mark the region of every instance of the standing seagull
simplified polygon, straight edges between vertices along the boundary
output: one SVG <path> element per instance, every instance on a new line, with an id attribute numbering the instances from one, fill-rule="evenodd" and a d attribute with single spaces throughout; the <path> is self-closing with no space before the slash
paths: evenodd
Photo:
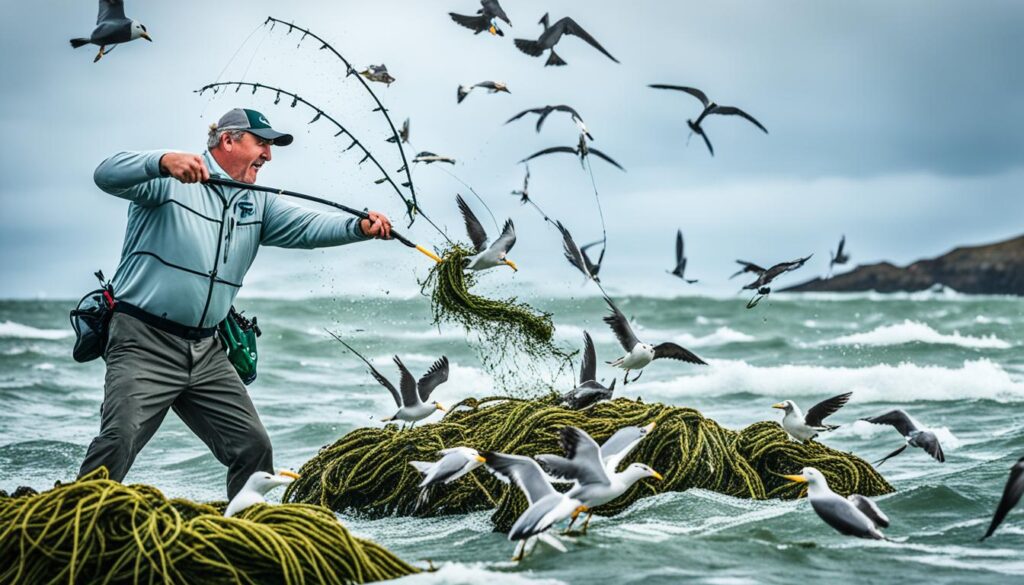
<path id="1" fill-rule="evenodd" d="M 614 62 L 619 63 L 612 55 L 599 44 L 597 40 L 593 37 L 571 18 L 565 16 L 553 25 L 549 25 L 549 14 L 545 13 L 538 23 L 545 28 L 537 40 L 521 39 L 515 39 L 514 44 L 523 52 L 534 57 L 538 57 L 546 50 L 550 50 L 550 55 L 544 66 L 562 66 L 568 64 L 554 52 L 554 47 L 560 40 L 563 35 L 577 36 L 598 50 Z"/>
<path id="2" fill-rule="evenodd" d="M 432 365 L 418 383 L 397 355 L 392 358 L 399 370 L 401 377 L 400 384 L 401 392 L 385 377 L 362 355 L 332 332 L 326 331 L 335 339 L 360 358 L 369 368 L 371 374 L 377 382 L 389 390 L 399 410 L 391 417 L 380 419 L 384 422 L 398 420 L 411 423 L 410 427 L 420 420 L 427 418 L 436 410 L 446 412 L 445 408 L 436 401 L 427 402 L 431 394 L 437 386 L 447 381 L 449 374 L 449 363 L 447 357 L 443 356 Z"/>
<path id="3" fill-rule="evenodd" d="M 839 426 L 824 424 L 824 419 L 833 414 L 847 403 L 853 392 L 847 392 L 820 402 L 809 409 L 806 416 L 791 399 L 771 406 L 785 411 L 782 425 L 786 432 L 795 439 L 802 442 L 807 442 L 814 438 L 821 432 L 832 431 Z"/>
<path id="4" fill-rule="evenodd" d="M 289 470 L 280 470 L 276 475 L 267 472 L 259 471 L 253 473 L 238 493 L 229 502 L 224 514 L 225 517 L 231 517 L 256 504 L 266 503 L 265 494 L 276 487 L 290 484 L 301 476 Z"/>
<path id="5" fill-rule="evenodd" d="M 543 123 L 548 116 L 553 112 L 558 111 L 569 113 L 572 120 L 581 134 L 585 135 L 591 142 L 593 138 L 578 112 L 570 106 L 566 105 L 549 105 L 543 107 L 528 109 L 521 112 L 508 119 L 505 124 L 512 122 L 521 118 L 527 114 L 535 113 L 539 115 L 536 125 L 536 130 L 539 134 Z"/>
<path id="6" fill-rule="evenodd" d="M 842 534 L 860 538 L 882 540 L 886 538 L 878 528 L 885 528 L 889 526 L 889 519 L 877 506 L 873 501 L 859 494 L 852 494 L 847 498 L 843 498 L 830 489 L 824 476 L 816 468 L 806 467 L 801 470 L 801 475 L 788 475 L 782 476 L 791 481 L 808 484 L 808 498 L 814 511 L 829 525 Z"/>
<path id="7" fill-rule="evenodd" d="M 497 27 L 497 19 L 501 19 L 510 26 L 512 26 L 510 19 L 504 11 L 497 0 L 481 0 L 480 4 L 483 7 L 477 11 L 477 16 L 464 15 L 451 12 L 449 14 L 453 21 L 461 25 L 474 31 L 474 34 L 478 34 L 486 30 L 493 36 L 504 36 L 503 31 Z"/>
<path id="8" fill-rule="evenodd" d="M 613 377 L 610 387 L 606 387 L 596 380 L 596 370 L 597 364 L 595 347 L 589 333 L 584 330 L 584 349 L 581 361 L 579 382 L 578 386 L 561 397 L 560 402 L 572 410 L 580 410 L 603 400 L 610 400 L 613 394 L 616 381 Z"/>
<path id="9" fill-rule="evenodd" d="M 582 167 L 584 160 L 588 154 L 593 154 L 625 172 L 625 169 L 618 163 L 610 157 L 597 149 L 588 147 L 585 136 L 581 134 L 579 142 L 576 147 L 562 146 L 546 148 L 531 155 L 518 162 L 524 163 L 532 159 L 543 155 L 562 152 L 578 155 Z"/>
<path id="10" fill-rule="evenodd" d="M 795 270 L 803 266 L 813 255 L 792 261 L 779 263 L 766 270 L 754 264 L 740 260 L 736 261 L 745 267 L 733 276 L 747 272 L 753 272 L 758 274 L 758 278 L 754 281 L 744 286 L 741 290 L 756 290 L 755 296 L 748 301 L 747 308 L 749 309 L 754 307 L 766 296 L 771 292 L 771 288 L 768 286 L 774 279 L 787 272 Z"/>
<path id="11" fill-rule="evenodd" d="M 421 491 L 417 501 L 417 506 L 425 504 L 428 500 L 430 488 L 441 483 L 449 484 L 465 475 L 483 464 L 485 460 L 476 449 L 465 447 L 455 447 L 440 450 L 441 459 L 435 462 L 412 461 L 408 463 L 425 476 L 419 485 Z"/>
<path id="12" fill-rule="evenodd" d="M 604 454 L 603 449 L 584 431 L 575 427 L 567 427 L 560 430 L 560 442 L 567 456 L 541 455 L 536 457 L 543 467 L 556 478 L 576 480 L 576 484 L 566 493 L 567 497 L 581 502 L 587 515 L 581 532 L 585 533 L 594 509 L 618 498 L 636 482 L 649 477 L 659 480 L 664 478 L 656 471 L 643 463 L 633 463 L 620 473 L 615 470 L 626 454 L 617 453 L 610 457 Z M 573 515 L 570 527 L 577 517 L 578 513 Z M 653 428 L 653 422 L 649 427 L 648 431 Z"/>
<path id="13" fill-rule="evenodd" d="M 402 126 L 398 133 L 398 139 L 400 139 L 402 143 L 408 143 L 409 138 L 410 124 L 410 119 L 406 118 L 402 125 Z M 387 142 L 396 143 L 397 141 L 395 136 L 392 136 L 386 139 Z"/>
<path id="14" fill-rule="evenodd" d="M 870 423 L 891 425 L 904 436 L 906 443 L 874 464 L 876 468 L 889 459 L 903 452 L 909 446 L 920 447 L 939 462 L 944 462 L 945 458 L 939 442 L 934 432 L 924 428 L 902 409 L 897 409 L 875 417 L 870 417 L 862 419 Z"/>
<path id="15" fill-rule="evenodd" d="M 829 275 L 831 276 L 833 267 L 835 265 L 842 265 L 847 263 L 850 258 L 849 254 L 845 250 L 845 235 L 843 235 L 839 243 L 837 250 L 834 254 L 830 251 Z"/>
<path id="16" fill-rule="evenodd" d="M 684 254 L 684 242 L 681 230 L 677 230 L 676 245 L 676 263 L 675 268 L 671 271 L 666 271 L 690 284 L 698 283 L 698 279 L 686 279 L 684 275 L 687 262 L 687 260 Z"/>
<path id="17" fill-rule="evenodd" d="M 585 510 L 581 502 L 555 490 L 549 481 L 547 476 L 535 460 L 528 457 L 489 452 L 482 453 L 488 467 L 497 478 L 506 483 L 512 482 L 525 493 L 529 506 L 514 523 L 508 535 L 509 541 L 520 541 L 512 561 L 521 561 L 526 552 L 527 541 L 540 536 L 553 525 Z M 564 552 L 564 547 L 554 538 L 545 541 Z"/>
<path id="18" fill-rule="evenodd" d="M 990 525 L 986 533 L 980 540 L 984 540 L 992 535 L 1003 521 L 1008 513 L 1017 505 L 1024 493 L 1024 457 L 1021 457 L 1011 469 L 1002 497 L 999 503 Z"/>
<path id="19" fill-rule="evenodd" d="M 137 21 L 125 17 L 123 0 L 99 0 L 96 26 L 89 38 L 70 38 L 70 43 L 73 48 L 78 48 L 88 44 L 100 45 L 99 51 L 94 59 L 94 63 L 101 59 L 106 53 L 106 46 L 129 42 L 140 37 L 153 42 L 145 26 Z"/>
<path id="20" fill-rule="evenodd" d="M 701 136 L 709 150 L 710 154 L 714 157 L 714 151 L 710 141 L 705 133 L 701 124 L 705 117 L 712 114 L 725 115 L 737 115 L 749 121 L 767 134 L 767 130 L 763 125 L 750 115 L 738 108 L 730 106 L 721 106 L 709 100 L 704 92 L 696 88 L 691 87 L 663 84 L 650 84 L 649 87 L 657 89 L 665 89 L 682 91 L 695 97 L 702 102 L 704 108 L 696 120 L 687 119 L 688 125 L 692 132 Z"/>
<path id="21" fill-rule="evenodd" d="M 484 81 L 469 86 L 459 85 L 457 92 L 457 103 L 461 103 L 472 90 L 477 87 L 488 89 L 490 94 L 501 92 L 510 93 L 506 83 L 494 81 Z"/>
<path id="22" fill-rule="evenodd" d="M 479 271 L 502 265 L 506 265 L 518 272 L 517 264 L 506 258 L 507 254 L 517 242 L 513 222 L 509 218 L 505 223 L 501 234 L 488 248 L 487 243 L 488 238 L 486 232 L 478 219 L 461 196 L 457 194 L 457 203 L 464 219 L 467 233 L 473 244 L 476 255 L 466 258 L 466 268 L 470 270 Z"/>
<path id="23" fill-rule="evenodd" d="M 623 368 L 625 372 L 624 377 L 624 385 L 629 383 L 628 376 L 630 370 L 641 370 L 655 359 L 669 358 L 700 365 L 708 364 L 690 351 L 672 342 L 665 342 L 654 346 L 639 341 L 633 332 L 627 319 L 606 295 L 604 298 L 613 313 L 602 319 L 610 326 L 626 354 L 611 362 L 606 362 L 615 367 Z M 642 372 L 635 377 L 633 381 L 639 380 Z"/>

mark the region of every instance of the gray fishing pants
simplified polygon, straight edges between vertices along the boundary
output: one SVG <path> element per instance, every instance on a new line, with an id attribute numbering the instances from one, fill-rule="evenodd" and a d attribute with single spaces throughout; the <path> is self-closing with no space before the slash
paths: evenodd
<path id="1" fill-rule="evenodd" d="M 229 499 L 239 491 L 254 471 L 273 472 L 271 443 L 245 387 L 229 361 L 218 335 L 194 342 L 165 332 L 123 313 L 115 313 L 110 324 L 109 339 L 105 355 L 106 365 L 105 392 L 101 410 L 101 432 L 91 443 L 79 474 L 83 475 L 101 466 L 106 466 L 112 479 L 122 481 L 135 458 L 160 426 L 169 408 L 206 444 L 218 460 L 228 467 L 227 494 Z"/>

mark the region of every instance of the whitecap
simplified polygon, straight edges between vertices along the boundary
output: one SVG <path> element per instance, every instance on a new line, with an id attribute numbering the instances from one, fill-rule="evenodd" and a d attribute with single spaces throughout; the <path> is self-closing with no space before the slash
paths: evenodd
<path id="1" fill-rule="evenodd" d="M 921 343 L 939 345 L 952 345 L 975 349 L 1008 349 L 1013 345 L 992 335 L 979 337 L 963 335 L 958 331 L 948 334 L 943 334 L 926 324 L 906 319 L 903 323 L 880 326 L 871 331 L 852 334 L 816 343 L 817 346 L 855 345 L 868 346 L 889 346 L 913 343 Z"/>
<path id="2" fill-rule="evenodd" d="M 0 337 L 4 337 L 28 339 L 41 339 L 52 340 L 63 339 L 72 336 L 73 332 L 69 330 L 64 330 L 40 329 L 10 321 L 4 321 L 0 326 Z"/>
<path id="3" fill-rule="evenodd" d="M 721 326 L 712 333 L 702 336 L 696 336 L 686 333 L 674 336 L 673 340 L 678 343 L 688 347 L 708 347 L 724 345 L 734 343 L 744 343 L 756 341 L 756 338 L 752 336 L 725 326 Z"/>

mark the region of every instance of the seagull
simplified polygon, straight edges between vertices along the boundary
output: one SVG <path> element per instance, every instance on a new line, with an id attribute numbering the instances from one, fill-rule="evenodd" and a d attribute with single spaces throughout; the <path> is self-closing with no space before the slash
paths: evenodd
<path id="1" fill-rule="evenodd" d="M 759 302 L 771 292 L 771 288 L 768 285 L 776 278 L 785 273 L 802 267 L 813 255 L 792 261 L 779 263 L 774 265 L 766 270 L 754 264 L 740 260 L 736 261 L 745 267 L 733 275 L 733 277 L 744 272 L 753 272 L 758 274 L 758 278 L 754 281 L 744 286 L 741 290 L 756 290 L 756 293 L 747 304 L 748 309 L 755 307 Z"/>
<path id="2" fill-rule="evenodd" d="M 876 468 L 889 459 L 903 452 L 909 446 L 920 447 L 939 462 L 944 462 L 944 455 L 937 437 L 933 432 L 924 428 L 907 413 L 900 408 L 875 417 L 870 417 L 862 419 L 870 423 L 891 425 L 904 436 L 906 443 L 874 464 Z"/>
<path id="3" fill-rule="evenodd" d="M 107 53 L 106 46 L 129 42 L 139 38 L 153 42 L 145 26 L 139 22 L 125 17 L 123 0 L 99 0 L 96 25 L 89 38 L 74 38 L 70 39 L 71 46 L 76 49 L 88 44 L 99 45 L 100 49 L 93 62 L 97 62 Z"/>
<path id="4" fill-rule="evenodd" d="M 590 270 L 595 266 L 577 245 L 568 230 L 559 220 L 554 223 L 563 237 L 563 249 L 564 255 L 571 265 L 575 267 L 588 279 L 594 280 L 600 286 L 599 281 Z M 596 265 L 598 271 L 600 264 Z"/>
<path id="5" fill-rule="evenodd" d="M 401 377 L 400 383 L 401 393 L 363 356 L 334 333 L 327 331 L 335 339 L 366 363 L 372 375 L 377 382 L 389 390 L 399 410 L 394 415 L 380 420 L 387 422 L 398 420 L 411 423 L 410 427 L 420 420 L 427 418 L 436 410 L 446 412 L 445 407 L 436 401 L 426 402 L 436 387 L 448 380 L 449 372 L 449 363 L 447 357 L 443 356 L 433 364 L 417 382 L 397 355 L 392 358 L 399 370 Z"/>
<path id="6" fill-rule="evenodd" d="M 457 203 L 464 219 L 468 235 L 473 244 L 476 254 L 466 259 L 466 268 L 470 270 L 479 271 L 502 265 L 506 265 L 518 272 L 517 264 L 505 257 L 516 243 L 515 229 L 511 219 L 506 220 L 501 234 L 488 248 L 487 243 L 488 238 L 486 232 L 478 219 L 461 196 L 457 194 Z"/>
<path id="7" fill-rule="evenodd" d="M 523 204 L 530 203 L 531 201 L 528 188 L 529 185 L 530 173 L 528 165 L 525 165 L 525 175 L 523 181 L 523 185 L 521 190 L 515 190 L 511 192 L 511 194 L 520 197 L 520 203 Z"/>
<path id="8" fill-rule="evenodd" d="M 654 346 L 639 341 L 633 332 L 627 319 L 606 295 L 605 300 L 613 313 L 603 319 L 612 329 L 626 354 L 611 362 L 605 362 L 615 367 L 623 368 L 625 372 L 624 377 L 624 385 L 629 383 L 628 376 L 630 370 L 641 370 L 655 359 L 669 358 L 695 364 L 706 365 L 708 364 L 690 351 L 672 342 L 665 342 Z M 638 380 L 642 372 L 633 380 Z"/>
<path id="9" fill-rule="evenodd" d="M 587 146 L 585 136 L 581 134 L 579 143 L 576 147 L 562 146 L 546 148 L 531 155 L 518 162 L 524 163 L 537 157 L 548 154 L 561 152 L 579 155 L 581 165 L 583 165 L 584 161 L 588 154 L 593 154 L 625 172 L 624 168 L 614 160 L 607 155 L 597 149 Z"/>
<path id="10" fill-rule="evenodd" d="M 422 151 L 414 157 L 412 162 L 417 163 L 421 162 L 427 164 L 431 164 L 437 162 L 446 163 L 454 165 L 456 161 L 454 158 L 440 155 L 427 151 Z"/>
<path id="11" fill-rule="evenodd" d="M 560 402 L 572 410 L 581 410 L 603 400 L 611 400 L 616 381 L 613 377 L 610 387 L 606 387 L 596 380 L 596 352 L 592 339 L 588 332 L 584 331 L 584 348 L 581 362 L 579 382 L 578 386 L 561 397 Z"/>
<path id="12" fill-rule="evenodd" d="M 833 255 L 830 250 L 830 256 L 829 273 L 831 276 L 832 270 L 834 265 L 842 265 L 847 263 L 850 258 L 849 254 L 844 250 L 845 246 L 845 235 L 843 235 L 839 243 L 837 250 Z"/>
<path id="13" fill-rule="evenodd" d="M 600 282 L 598 276 L 601 266 L 606 248 L 607 247 L 602 247 L 600 254 L 596 263 L 591 261 L 586 251 L 589 248 L 599 244 L 603 244 L 603 240 L 598 240 L 580 247 L 579 249 L 585 264 L 587 266 L 587 270 L 595 282 Z"/>
<path id="14" fill-rule="evenodd" d="M 1008 513 L 1018 504 L 1024 492 L 1024 457 L 1021 457 L 1011 469 L 1003 494 L 986 534 L 979 540 L 984 540 L 992 535 L 1005 518 Z"/>
<path id="15" fill-rule="evenodd" d="M 427 503 L 430 488 L 441 483 L 449 484 L 482 465 L 485 461 L 476 449 L 465 447 L 456 447 L 440 450 L 441 459 L 435 462 L 412 461 L 408 462 L 424 476 L 419 486 L 421 490 L 417 506 Z"/>
<path id="16" fill-rule="evenodd" d="M 478 34 L 486 30 L 493 36 L 504 36 L 503 31 L 497 27 L 497 19 L 501 19 L 510 26 L 513 25 L 497 0 L 481 0 L 482 8 L 477 10 L 477 16 L 464 15 L 451 12 L 449 14 L 453 21 L 461 25 L 474 31 L 474 34 Z"/>
<path id="17" fill-rule="evenodd" d="M 357 72 L 362 76 L 368 80 L 385 84 L 388 86 L 397 80 L 390 75 L 385 64 L 379 65 L 369 65 L 363 71 Z M 350 67 L 347 72 L 346 77 L 356 72 L 353 68 Z"/>
<path id="18" fill-rule="evenodd" d="M 571 18 L 565 17 L 559 20 L 553 25 L 549 25 L 549 14 L 545 13 L 538 23 L 545 28 L 537 40 L 521 39 L 514 39 L 515 46 L 524 53 L 537 58 L 546 50 L 551 50 L 545 66 L 562 66 L 568 64 L 554 52 L 554 47 L 561 39 L 563 35 L 577 36 L 598 50 L 614 62 L 619 62 L 606 50 L 586 31 Z"/>
<path id="19" fill-rule="evenodd" d="M 231 500 L 228 504 L 224 514 L 225 517 L 233 517 L 253 505 L 266 503 L 265 494 L 276 487 L 286 485 L 301 477 L 297 474 L 288 470 L 281 470 L 274 474 L 262 471 L 253 472 L 242 488 Z"/>
<path id="20" fill-rule="evenodd" d="M 643 463 L 633 463 L 620 473 L 615 470 L 628 453 L 619 452 L 611 456 L 606 456 L 602 448 L 584 431 L 575 427 L 566 427 L 560 430 L 560 442 L 567 456 L 547 455 L 537 455 L 537 459 L 545 469 L 555 477 L 575 480 L 576 484 L 566 493 L 566 497 L 582 503 L 582 512 L 588 512 L 581 531 L 585 533 L 594 509 L 618 498 L 636 482 L 647 477 L 663 480 L 662 475 Z M 641 429 L 647 429 L 641 437 L 654 428 L 653 423 Z M 573 515 L 569 528 L 578 516 L 578 512 Z M 638 443 L 639 438 L 631 447 Z"/>
<path id="21" fill-rule="evenodd" d="M 488 93 L 494 94 L 499 92 L 510 93 L 506 83 L 494 81 L 484 81 L 469 86 L 459 85 L 457 92 L 457 103 L 461 103 L 472 90 L 477 87 L 488 89 Z"/>
<path id="22" fill-rule="evenodd" d="M 690 284 L 698 283 L 698 279 L 686 279 L 684 275 L 687 262 L 687 260 L 684 254 L 684 245 L 683 236 L 681 230 L 677 230 L 676 245 L 676 263 L 675 268 L 671 271 L 666 271 L 670 274 L 674 275 Z"/>
<path id="23" fill-rule="evenodd" d="M 843 498 L 830 489 L 824 476 L 816 468 L 806 467 L 801 470 L 801 475 L 784 475 L 785 478 L 795 482 L 808 483 L 808 498 L 814 511 L 828 524 L 842 534 L 860 538 L 882 540 L 886 538 L 878 529 L 889 527 L 889 519 L 877 506 L 873 501 L 859 494 L 852 494 L 847 498 Z"/>
<path id="24" fill-rule="evenodd" d="M 509 541 L 521 541 L 513 557 L 513 561 L 521 561 L 526 552 L 527 544 L 533 537 L 539 537 L 553 525 L 587 510 L 581 502 L 555 490 L 549 481 L 547 475 L 535 460 L 528 457 L 490 452 L 482 452 L 487 467 L 498 479 L 506 483 L 512 482 L 526 495 L 529 506 L 514 523 L 508 535 Z M 555 539 L 545 539 L 548 543 L 565 552 L 564 547 Z"/>
<path id="25" fill-rule="evenodd" d="M 833 397 L 818 403 L 809 409 L 806 416 L 792 400 L 787 400 L 773 405 L 772 408 L 784 409 L 785 413 L 782 424 L 786 432 L 795 439 L 802 442 L 807 442 L 814 438 L 820 433 L 837 429 L 838 425 L 828 425 L 823 422 L 825 418 L 833 414 L 847 403 L 853 392 L 848 392 Z"/>
<path id="26" fill-rule="evenodd" d="M 539 134 L 542 125 L 545 120 L 552 112 L 559 111 L 569 113 L 572 120 L 581 134 L 585 135 L 591 142 L 593 138 L 578 112 L 570 106 L 564 105 L 550 105 L 542 107 L 529 109 L 523 111 L 508 119 L 505 124 L 512 122 L 521 118 L 527 114 L 535 113 L 539 115 L 536 125 L 536 130 Z"/>
<path id="27" fill-rule="evenodd" d="M 767 134 L 767 130 L 763 125 L 750 115 L 738 108 L 730 106 L 721 106 L 709 100 L 704 92 L 696 88 L 691 87 L 663 84 L 650 84 L 649 87 L 657 89 L 666 89 L 686 92 L 700 100 L 705 107 L 696 121 L 687 119 L 688 125 L 692 132 L 701 136 L 709 150 L 710 154 L 714 157 L 714 151 L 710 141 L 705 133 L 701 124 L 705 117 L 712 114 L 725 115 L 737 115 L 749 121 Z"/>
<path id="28" fill-rule="evenodd" d="M 410 120 L 409 118 L 406 118 L 401 128 L 398 133 L 398 137 L 402 143 L 408 143 L 409 138 Z M 387 142 L 396 143 L 397 141 L 395 136 L 390 136 L 392 137 L 387 138 Z"/>

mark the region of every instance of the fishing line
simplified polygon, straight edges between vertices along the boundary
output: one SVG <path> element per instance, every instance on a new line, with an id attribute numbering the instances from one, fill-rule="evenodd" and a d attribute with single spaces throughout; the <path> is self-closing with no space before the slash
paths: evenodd
<path id="1" fill-rule="evenodd" d="M 215 79 L 215 83 L 220 81 L 224 74 L 234 61 L 244 46 L 248 43 L 251 38 L 261 27 L 265 27 L 265 22 L 261 24 L 257 24 L 252 30 L 238 46 L 219 74 Z M 200 117 L 205 115 L 206 110 L 212 100 L 212 95 L 201 112 Z M 257 51 L 260 49 L 257 46 Z"/>

